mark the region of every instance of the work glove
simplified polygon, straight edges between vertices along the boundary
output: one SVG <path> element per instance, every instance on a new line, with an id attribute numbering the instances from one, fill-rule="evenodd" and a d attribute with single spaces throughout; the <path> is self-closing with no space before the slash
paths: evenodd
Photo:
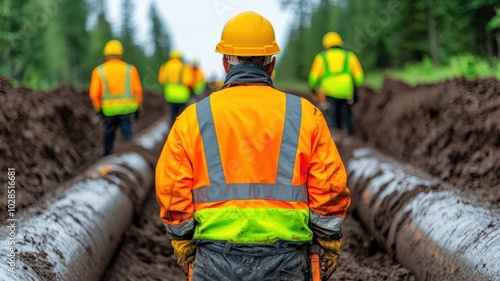
<path id="1" fill-rule="evenodd" d="M 139 120 L 140 116 L 140 111 L 138 110 L 134 112 L 134 118 L 135 120 Z"/>
<path id="2" fill-rule="evenodd" d="M 332 276 L 336 269 L 338 263 L 339 257 L 339 253 L 341 245 L 341 239 L 336 240 L 336 239 L 328 241 L 320 238 L 315 238 L 316 243 L 320 245 L 323 250 L 321 257 L 322 262 L 326 263 L 326 270 L 321 272 L 321 277 L 323 281 L 327 280 Z"/>
<path id="3" fill-rule="evenodd" d="M 192 240 L 171 240 L 171 244 L 174 250 L 174 253 L 177 259 L 178 264 L 184 272 L 187 278 L 189 267 L 189 265 L 193 263 L 195 259 L 195 257 L 197 246 L 190 241 Z"/>

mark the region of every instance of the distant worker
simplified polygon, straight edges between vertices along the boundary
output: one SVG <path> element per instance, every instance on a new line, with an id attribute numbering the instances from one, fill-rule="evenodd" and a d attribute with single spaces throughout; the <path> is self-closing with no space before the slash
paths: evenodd
<path id="1" fill-rule="evenodd" d="M 187 275 L 191 272 L 193 281 L 225 280 L 309 280 L 308 248 L 313 244 L 323 249 L 321 257 L 326 269 L 320 274 L 323 280 L 328 279 L 336 269 L 342 237 L 341 230 L 350 200 L 349 190 L 346 186 L 346 171 L 321 111 L 305 99 L 276 90 L 270 77 L 276 62 L 274 55 L 280 53 L 272 24 L 256 12 L 243 12 L 228 21 L 223 29 L 220 41 L 214 50 L 222 55 L 222 63 L 227 75 L 222 89 L 186 109 L 173 125 L 156 167 L 156 190 L 162 219 L 179 264 Z"/>
<path id="2" fill-rule="evenodd" d="M 314 94 L 320 93 L 325 95 L 328 109 L 327 116 L 327 120 L 330 127 L 342 129 L 344 122 L 349 135 L 354 135 L 354 126 L 352 118 L 351 106 L 357 98 L 356 89 L 363 84 L 364 76 L 363 70 L 357 56 L 353 53 L 342 48 L 343 41 L 339 34 L 335 32 L 329 32 L 323 36 L 323 45 L 325 50 L 316 55 L 311 68 L 309 76 L 309 85 Z"/>
<path id="3" fill-rule="evenodd" d="M 182 57 L 180 51 L 174 50 L 169 53 L 169 60 L 160 67 L 159 72 L 158 80 L 160 84 L 164 85 L 164 96 L 166 101 L 170 104 L 171 110 L 171 122 L 173 123 L 178 115 L 182 112 L 189 100 L 193 89 L 192 69 L 182 61 Z"/>
<path id="4" fill-rule="evenodd" d="M 199 60 L 197 59 L 193 59 L 191 64 L 193 79 L 193 83 L 192 81 L 193 87 L 193 94 L 198 95 L 202 94 L 205 89 L 207 85 L 205 77 L 203 72 L 199 64 Z"/>
<path id="5" fill-rule="evenodd" d="M 223 79 L 219 79 L 216 74 L 212 74 L 207 85 L 209 88 L 211 93 L 212 92 L 217 91 L 221 89 L 221 88 L 224 84 L 224 80 Z"/>
<path id="6" fill-rule="evenodd" d="M 121 60 L 123 53 L 123 45 L 117 40 L 110 40 L 105 44 L 103 52 L 106 61 L 94 69 L 92 73 L 89 91 L 89 95 L 94 107 L 95 111 L 103 117 L 104 129 L 104 156 L 108 155 L 112 153 L 117 128 L 120 127 L 124 140 L 128 142 L 132 140 L 133 135 L 132 130 L 132 114 L 137 120 L 139 117 L 139 110 L 141 109 L 143 100 L 143 93 L 140 78 L 136 67 Z"/>

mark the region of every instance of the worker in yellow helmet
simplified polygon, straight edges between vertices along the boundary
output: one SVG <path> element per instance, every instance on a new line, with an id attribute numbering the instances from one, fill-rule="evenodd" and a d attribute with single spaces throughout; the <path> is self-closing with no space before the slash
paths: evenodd
<path id="1" fill-rule="evenodd" d="M 89 91 L 89 95 L 96 112 L 103 116 L 104 128 L 104 155 L 108 155 L 112 153 L 116 130 L 120 126 L 123 138 L 127 141 L 131 141 L 133 136 L 132 129 L 132 114 L 137 120 L 139 117 L 139 111 L 142 106 L 143 98 L 143 93 L 139 74 L 136 67 L 121 60 L 123 53 L 123 45 L 117 40 L 110 40 L 105 44 L 103 52 L 105 58 L 105 62 L 94 69 L 91 78 Z"/>
<path id="2" fill-rule="evenodd" d="M 350 200 L 345 169 L 321 111 L 305 99 L 274 89 L 271 77 L 276 61 L 275 55 L 280 52 L 271 23 L 256 12 L 243 12 L 230 19 L 225 25 L 215 51 L 222 54 L 222 64 L 227 75 L 222 89 L 186 108 L 173 125 L 156 167 L 156 191 L 162 219 L 179 264 L 188 276 L 191 271 L 193 281 L 218 280 L 309 280 L 308 247 L 314 243 L 316 248 L 321 247 L 325 270 L 321 273 L 324 281 L 332 275 L 337 265 L 341 243 L 341 229 Z"/>
<path id="3" fill-rule="evenodd" d="M 202 94 L 205 89 L 207 85 L 206 79 L 204 74 L 200 66 L 199 61 L 199 60 L 195 58 L 191 61 L 191 65 L 190 66 L 192 71 L 192 75 L 193 83 L 192 81 L 193 87 L 193 94 L 198 95 Z"/>
<path id="4" fill-rule="evenodd" d="M 193 76 L 192 71 L 189 65 L 184 64 L 180 51 L 176 50 L 172 50 L 169 54 L 169 60 L 160 66 L 158 78 L 158 82 L 164 86 L 164 96 L 166 101 L 170 104 L 171 116 L 171 122 L 173 123 L 177 117 L 185 107 L 192 94 L 193 88 Z"/>
<path id="5" fill-rule="evenodd" d="M 314 93 L 320 92 L 326 95 L 326 100 L 328 104 L 327 120 L 330 127 L 341 129 L 344 122 L 350 135 L 354 134 L 354 127 L 352 119 L 351 106 L 357 98 L 356 92 L 357 88 L 363 84 L 364 76 L 363 70 L 357 56 L 352 52 L 342 48 L 343 41 L 339 34 L 335 32 L 329 32 L 323 36 L 323 45 L 325 50 L 316 55 L 311 68 L 309 76 L 309 85 Z"/>

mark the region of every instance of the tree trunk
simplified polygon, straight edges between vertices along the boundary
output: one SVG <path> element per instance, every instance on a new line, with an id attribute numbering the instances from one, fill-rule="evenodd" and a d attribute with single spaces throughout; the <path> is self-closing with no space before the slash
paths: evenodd
<path id="1" fill-rule="evenodd" d="M 400 29 L 396 29 L 394 33 L 393 34 L 394 45 L 396 46 L 394 56 L 394 65 L 392 66 L 399 67 L 403 67 L 403 64 L 401 58 L 402 51 L 401 44 L 401 36 Z"/>
<path id="2" fill-rule="evenodd" d="M 500 57 L 500 30 L 497 30 L 496 33 L 496 37 L 497 51 L 497 55 L 499 59 Z"/>
<path id="3" fill-rule="evenodd" d="M 438 44 L 435 14 L 434 13 L 435 4 L 434 0 L 428 0 L 428 26 L 429 44 L 429 48 L 432 60 L 435 65 L 438 63 Z"/>
<path id="4" fill-rule="evenodd" d="M 486 45 L 488 61 L 490 66 L 493 67 L 494 64 L 493 59 L 494 54 L 492 53 L 494 52 L 493 49 L 491 37 L 489 32 L 487 31 L 485 31 L 486 39 Z"/>

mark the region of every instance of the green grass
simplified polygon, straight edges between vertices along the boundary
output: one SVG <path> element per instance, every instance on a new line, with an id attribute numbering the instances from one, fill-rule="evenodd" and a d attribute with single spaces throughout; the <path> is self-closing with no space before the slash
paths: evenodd
<path id="1" fill-rule="evenodd" d="M 374 89 L 379 90 L 381 89 L 383 83 L 384 75 L 382 72 L 376 71 L 378 72 L 369 72 L 365 74 L 365 78 L 364 85 L 370 87 Z"/>
<path id="2" fill-rule="evenodd" d="M 402 80 L 412 85 L 423 83 L 431 83 L 463 76 L 469 79 L 492 77 L 500 78 L 500 66 L 497 61 L 492 68 L 486 59 L 482 59 L 472 55 L 464 55 L 451 58 L 447 65 L 442 65 L 434 66 L 428 57 L 421 62 L 408 64 L 401 70 L 393 70 L 388 72 L 389 76 Z"/>
<path id="3" fill-rule="evenodd" d="M 447 65 L 442 65 L 434 66 L 429 58 L 425 58 L 422 62 L 408 63 L 401 69 L 394 69 L 383 71 L 372 71 L 365 73 L 365 80 L 364 85 L 380 91 L 383 84 L 384 77 L 387 76 L 403 81 L 411 85 L 426 83 L 432 83 L 463 76 L 469 79 L 492 77 L 500 80 L 500 60 L 496 61 L 492 68 L 486 59 L 479 58 L 473 55 L 466 54 L 460 56 L 452 57 Z M 295 80 L 291 81 L 287 80 L 285 81 L 278 79 L 275 83 L 276 88 L 286 90 L 294 90 L 306 93 L 310 91 L 306 81 Z"/>

